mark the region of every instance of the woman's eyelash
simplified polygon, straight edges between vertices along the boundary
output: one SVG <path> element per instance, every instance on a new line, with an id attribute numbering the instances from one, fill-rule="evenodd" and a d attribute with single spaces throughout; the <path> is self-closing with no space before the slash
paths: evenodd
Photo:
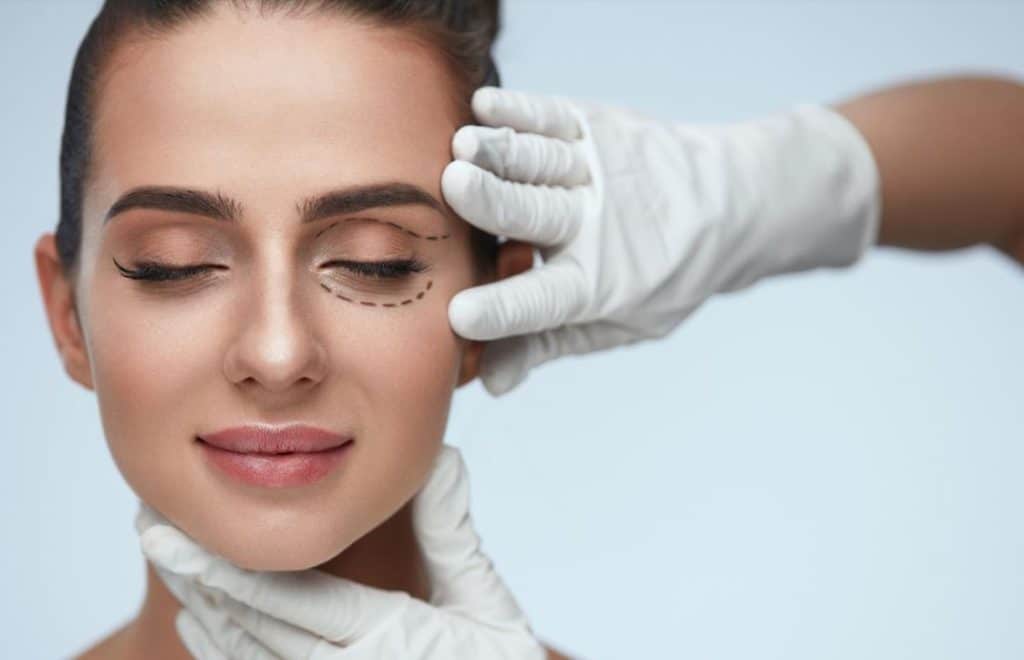
<path id="1" fill-rule="evenodd" d="M 158 282 L 177 281 L 191 278 L 208 271 L 215 269 L 224 268 L 223 266 L 206 264 L 179 266 L 173 266 L 152 261 L 137 262 L 132 270 L 120 265 L 115 258 L 114 263 L 123 276 L 131 279 Z"/>
<path id="2" fill-rule="evenodd" d="M 359 276 L 374 279 L 395 279 L 426 270 L 427 265 L 415 259 L 400 259 L 384 261 L 365 261 L 337 260 L 325 263 L 322 268 L 341 267 Z M 114 263 L 123 276 L 131 279 L 158 282 L 167 282 L 189 279 L 211 270 L 225 267 L 217 265 L 203 264 L 180 266 L 173 266 L 152 261 L 137 262 L 133 269 L 125 268 L 114 259 Z"/>
<path id="3" fill-rule="evenodd" d="M 324 268 L 335 266 L 343 268 L 359 276 L 376 279 L 394 279 L 421 272 L 427 269 L 427 265 L 415 259 L 398 259 L 378 262 L 369 261 L 336 260 L 322 264 Z"/>

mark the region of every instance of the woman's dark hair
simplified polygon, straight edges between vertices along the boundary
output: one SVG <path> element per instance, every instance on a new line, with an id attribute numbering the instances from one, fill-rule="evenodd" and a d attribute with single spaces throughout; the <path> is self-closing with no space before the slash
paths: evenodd
<path id="1" fill-rule="evenodd" d="M 385 26 L 410 27 L 438 48 L 450 64 L 457 83 L 458 101 L 468 124 L 472 116 L 468 105 L 473 91 L 480 86 L 501 84 L 490 52 L 500 29 L 500 0 L 106 0 L 80 44 L 73 66 L 69 85 L 59 164 L 60 188 L 60 215 L 56 231 L 56 244 L 65 276 L 73 278 L 77 275 L 82 229 L 82 213 L 84 190 L 90 176 L 94 153 L 93 122 L 97 84 L 110 57 L 122 40 L 157 37 L 183 25 L 209 15 L 216 5 L 228 3 L 242 9 L 258 9 L 261 14 L 284 10 L 290 15 L 331 12 Z M 497 238 L 472 227 L 472 249 L 483 272 L 488 272 L 495 261 Z"/>

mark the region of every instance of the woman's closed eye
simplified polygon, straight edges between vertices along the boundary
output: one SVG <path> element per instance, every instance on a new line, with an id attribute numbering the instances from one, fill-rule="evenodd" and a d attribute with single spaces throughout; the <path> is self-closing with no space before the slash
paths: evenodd
<path id="1" fill-rule="evenodd" d="M 379 261 L 333 260 L 322 265 L 321 268 L 328 268 L 334 266 L 340 267 L 360 276 L 377 279 L 398 279 L 416 273 L 420 273 L 428 269 L 425 263 L 415 259 L 392 259 L 394 260 Z"/>
<path id="2" fill-rule="evenodd" d="M 339 268 L 346 270 L 351 274 L 369 280 L 394 280 L 425 271 L 428 266 L 417 259 L 392 259 L 380 261 L 334 260 L 323 264 L 320 268 L 329 270 Z M 217 269 L 227 269 L 226 265 L 204 264 L 174 265 L 153 261 L 140 261 L 135 263 L 133 268 L 125 268 L 114 259 L 114 264 L 123 276 L 130 279 L 151 282 L 170 282 L 193 279 Z"/>
<path id="3" fill-rule="evenodd" d="M 151 282 L 170 282 L 191 279 L 215 269 L 225 269 L 227 267 L 213 264 L 194 264 L 179 266 L 153 261 L 137 261 L 133 268 L 127 268 L 113 259 L 114 264 L 123 276 L 130 279 Z"/>

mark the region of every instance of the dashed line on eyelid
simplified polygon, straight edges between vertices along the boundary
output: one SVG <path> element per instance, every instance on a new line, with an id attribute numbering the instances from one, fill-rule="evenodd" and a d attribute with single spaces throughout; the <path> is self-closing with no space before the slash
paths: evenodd
<path id="1" fill-rule="evenodd" d="M 393 227 L 413 237 L 430 241 L 444 240 L 450 238 L 451 234 L 447 233 L 434 235 L 423 235 L 392 221 L 385 221 L 369 217 L 353 217 L 338 221 L 333 223 L 316 234 L 316 238 L 341 222 L 345 222 L 358 220 L 375 222 Z"/>
<path id="2" fill-rule="evenodd" d="M 415 297 L 403 300 L 399 303 L 378 303 L 370 301 L 358 300 L 333 291 L 324 283 L 320 283 L 322 288 L 338 298 L 347 302 L 367 307 L 381 307 L 392 308 L 409 305 L 417 300 L 421 300 L 432 287 L 433 281 L 429 279 L 423 290 L 417 293 Z M 385 221 L 374 218 L 364 217 L 353 217 L 333 223 L 315 235 L 318 237 L 341 222 L 359 220 L 376 222 L 390 226 L 416 238 L 432 241 L 444 240 L 450 238 L 450 233 L 435 235 L 423 235 L 402 226 L 392 221 Z"/>

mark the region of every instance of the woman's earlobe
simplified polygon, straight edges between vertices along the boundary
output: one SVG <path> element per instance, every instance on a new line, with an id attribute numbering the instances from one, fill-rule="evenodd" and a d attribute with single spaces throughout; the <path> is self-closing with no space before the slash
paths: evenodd
<path id="1" fill-rule="evenodd" d="M 508 278 L 531 269 L 533 265 L 534 245 L 525 242 L 514 240 L 508 240 L 500 245 L 498 249 L 496 269 L 496 279 L 500 280 Z"/>
<path id="2" fill-rule="evenodd" d="M 462 386 L 474 380 L 479 374 L 479 370 L 481 358 L 486 342 L 470 340 L 466 340 L 466 346 L 463 353 L 458 382 L 456 386 Z"/>
<path id="3" fill-rule="evenodd" d="M 47 232 L 37 240 L 34 252 L 37 275 L 47 320 L 57 349 L 65 370 L 73 380 L 89 390 L 94 390 L 84 337 L 75 303 L 73 287 L 64 274 L 59 258 L 54 235 Z"/>
<path id="4" fill-rule="evenodd" d="M 514 240 L 509 240 L 499 245 L 495 267 L 495 280 L 502 280 L 519 274 L 532 268 L 534 248 L 531 244 Z M 457 386 L 462 386 L 478 377 L 483 352 L 488 342 L 466 340 Z"/>

